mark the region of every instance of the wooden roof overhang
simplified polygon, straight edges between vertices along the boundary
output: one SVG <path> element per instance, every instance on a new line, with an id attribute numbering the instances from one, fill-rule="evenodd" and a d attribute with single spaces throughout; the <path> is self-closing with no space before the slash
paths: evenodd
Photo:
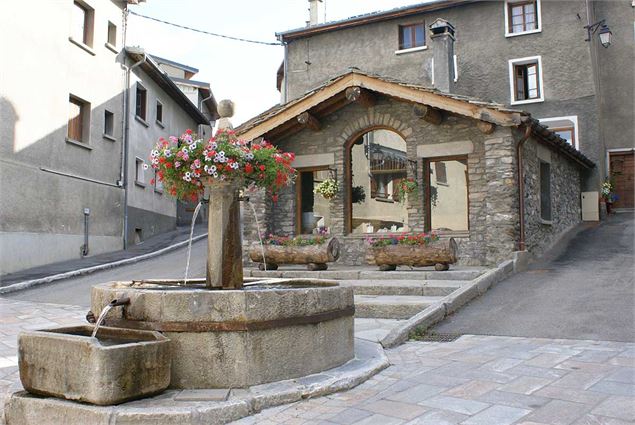
<path id="1" fill-rule="evenodd" d="M 436 109 L 502 126 L 514 126 L 522 123 L 522 113 L 518 111 L 504 111 L 499 109 L 503 106 L 476 101 L 470 98 L 442 93 L 435 90 L 389 80 L 353 71 L 333 79 L 302 97 L 279 107 L 275 107 L 238 127 L 235 132 L 242 138 L 248 141 L 263 136 L 272 140 L 285 137 L 305 127 L 296 118 L 301 114 L 307 112 L 316 117 L 323 117 L 351 103 L 346 96 L 346 89 L 356 87 L 375 93 L 408 102 L 421 104 Z"/>
<path id="2" fill-rule="evenodd" d="M 449 113 L 476 120 L 480 130 L 487 134 L 491 133 L 495 126 L 509 127 L 530 126 L 532 135 L 540 142 L 552 148 L 585 168 L 591 168 L 596 165 L 584 155 L 546 127 L 540 124 L 526 112 L 507 108 L 503 105 L 490 102 L 484 102 L 471 97 L 445 93 L 425 87 L 365 73 L 354 68 L 349 72 L 333 78 L 299 98 L 282 105 L 275 106 L 237 127 L 235 131 L 239 138 L 249 141 L 262 137 L 274 141 L 288 137 L 306 128 L 319 129 L 322 118 L 352 103 L 348 90 L 356 89 L 358 94 L 381 95 L 418 105 L 433 115 L 424 118 L 434 123 L 434 114 Z"/>

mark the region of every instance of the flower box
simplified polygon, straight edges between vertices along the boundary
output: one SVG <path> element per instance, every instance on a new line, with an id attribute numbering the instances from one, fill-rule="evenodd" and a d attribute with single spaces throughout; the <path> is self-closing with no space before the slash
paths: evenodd
<path id="1" fill-rule="evenodd" d="M 457 245 L 453 238 L 433 240 L 425 244 L 389 244 L 381 246 L 370 246 L 368 249 L 368 259 L 370 264 L 375 264 L 383 271 L 388 271 L 395 270 L 398 265 L 403 265 L 415 267 L 435 266 L 435 269 L 439 271 L 448 270 L 450 265 L 456 263 L 457 259 Z"/>
<path id="2" fill-rule="evenodd" d="M 280 264 L 306 264 L 308 270 L 312 271 L 319 270 L 325 270 L 328 268 L 327 263 L 336 261 L 339 257 L 340 253 L 339 241 L 333 237 L 326 239 L 321 243 L 315 243 L 303 245 L 297 244 L 273 244 L 267 243 L 262 246 L 258 243 L 253 243 L 249 250 L 249 256 L 252 261 L 259 263 L 260 270 L 264 270 L 266 265 L 266 270 L 276 270 Z M 300 237 L 289 241 L 299 241 Z M 264 250 L 264 260 L 263 257 L 263 248 Z"/>

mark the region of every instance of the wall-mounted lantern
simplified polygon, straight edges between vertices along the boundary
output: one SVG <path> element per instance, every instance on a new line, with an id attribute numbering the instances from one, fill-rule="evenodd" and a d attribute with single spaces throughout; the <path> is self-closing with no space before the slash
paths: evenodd
<path id="1" fill-rule="evenodd" d="M 603 47 L 607 48 L 610 46 L 612 33 L 609 28 L 606 24 L 604 19 L 593 24 L 585 26 L 585 29 L 587 29 L 587 37 L 584 41 L 591 41 L 591 37 L 599 30 L 599 35 L 600 41 Z"/>

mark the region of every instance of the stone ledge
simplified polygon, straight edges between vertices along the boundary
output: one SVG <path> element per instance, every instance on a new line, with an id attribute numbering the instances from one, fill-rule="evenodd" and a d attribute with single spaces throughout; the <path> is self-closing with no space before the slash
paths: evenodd
<path id="1" fill-rule="evenodd" d="M 115 406 L 94 406 L 53 398 L 35 396 L 23 391 L 12 394 L 6 401 L 4 412 L 7 425 L 21 425 L 55 423 L 71 425 L 127 423 L 136 425 L 165 424 L 194 425 L 223 424 L 258 412 L 266 408 L 350 389 L 365 381 L 390 365 L 381 345 L 360 339 L 355 339 L 355 358 L 339 367 L 305 377 L 255 386 L 247 389 L 231 390 L 227 401 L 182 400 L 181 391 L 167 391 L 157 396 Z"/>

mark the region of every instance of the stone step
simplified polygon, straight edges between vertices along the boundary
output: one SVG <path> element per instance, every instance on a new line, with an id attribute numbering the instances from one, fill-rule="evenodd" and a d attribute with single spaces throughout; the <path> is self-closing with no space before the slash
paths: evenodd
<path id="1" fill-rule="evenodd" d="M 362 318 L 402 319 L 407 319 L 423 310 L 430 305 L 442 299 L 442 297 L 429 296 L 389 295 L 355 295 L 355 318 Z"/>
<path id="2" fill-rule="evenodd" d="M 421 296 L 444 296 L 449 294 L 458 289 L 470 281 L 448 280 L 434 280 L 430 281 L 422 280 L 384 280 L 375 279 L 371 280 L 342 280 L 339 285 L 352 287 L 355 295 L 398 295 Z"/>
<path id="3" fill-rule="evenodd" d="M 479 268 L 462 269 L 443 271 L 425 270 L 381 271 L 369 269 L 357 268 L 352 265 L 350 269 L 336 270 L 314 271 L 308 271 L 304 268 L 299 269 L 297 266 L 283 266 L 278 270 L 261 271 L 257 269 L 251 269 L 245 270 L 245 276 L 250 277 L 289 278 L 308 278 L 342 280 L 436 280 L 448 280 L 471 281 L 484 273 L 487 269 Z"/>

